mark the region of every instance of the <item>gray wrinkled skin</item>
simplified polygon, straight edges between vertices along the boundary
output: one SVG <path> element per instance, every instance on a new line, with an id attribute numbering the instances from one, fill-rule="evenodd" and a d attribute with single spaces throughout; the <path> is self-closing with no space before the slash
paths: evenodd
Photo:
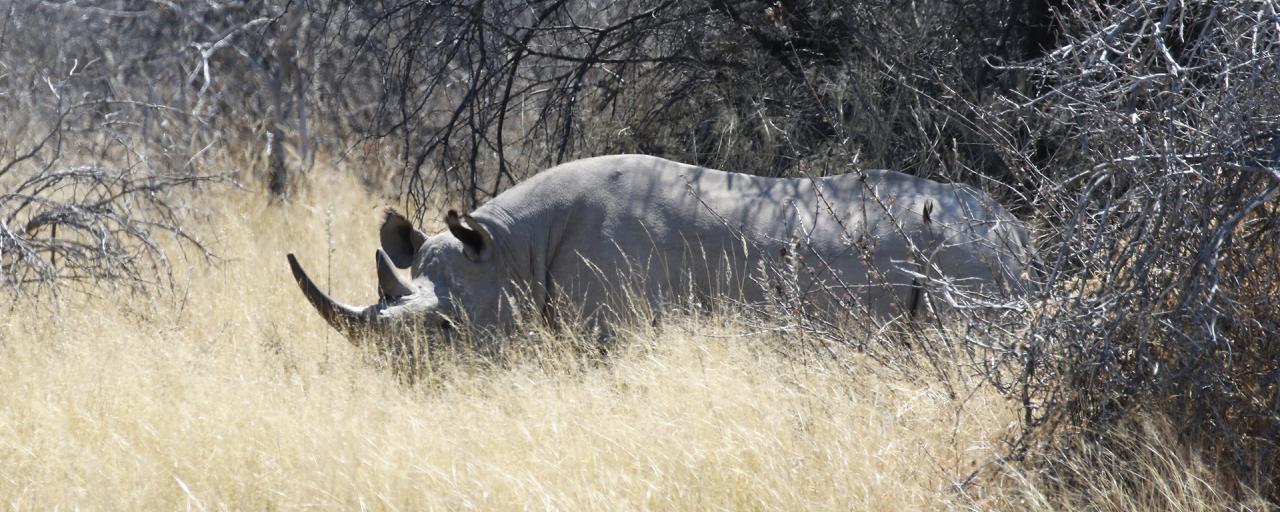
<path id="1" fill-rule="evenodd" d="M 706 169 L 639 154 L 583 159 L 549 169 L 504 192 L 468 215 L 449 219 L 450 229 L 430 237 L 418 232 L 396 213 L 389 213 L 382 229 L 382 248 L 377 255 L 381 302 L 362 309 L 333 302 L 313 285 L 291 254 L 289 260 L 303 292 L 325 319 L 354 340 L 370 334 L 386 337 L 403 336 L 402 328 L 436 333 L 452 324 L 495 335 L 512 328 L 519 297 L 541 312 L 577 309 L 582 318 L 598 322 L 626 306 L 620 290 L 625 285 L 655 306 L 670 298 L 723 296 L 756 303 L 780 292 L 784 269 L 799 269 L 790 285 L 814 308 L 847 316 L 863 309 L 881 320 L 922 310 L 922 289 L 947 289 L 1000 296 L 1020 293 L 1024 284 L 1020 276 L 1028 258 L 1027 234 L 1019 222 L 987 195 L 968 186 L 943 184 L 891 171 L 869 171 L 815 179 L 765 178 Z M 411 279 L 400 278 L 390 266 L 409 267 Z"/>

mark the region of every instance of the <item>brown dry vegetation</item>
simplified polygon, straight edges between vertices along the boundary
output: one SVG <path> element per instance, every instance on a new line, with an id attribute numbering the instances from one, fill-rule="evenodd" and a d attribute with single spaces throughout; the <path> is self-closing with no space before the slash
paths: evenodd
<path id="1" fill-rule="evenodd" d="M 1280 496 L 1280 223 L 1280 81 L 1280 8 L 1272 2 L 927 0 L 897 10 L 869 1 L 556 1 L 540 5 L 512 0 L 181 2 L 15 0 L 0 9 L 0 502 L 5 508 L 436 509 L 847 509 L 1172 510 L 1273 509 Z M 1038 243 L 1030 276 L 1039 291 L 991 318 L 983 312 L 927 336 L 848 317 L 876 333 L 806 323 L 802 304 L 784 304 L 765 321 L 730 307 L 635 321 L 605 358 L 576 331 L 516 333 L 502 361 L 449 353 L 410 379 L 351 347 L 310 311 L 288 274 L 283 254 L 296 251 L 320 284 L 353 304 L 373 301 L 375 231 L 382 207 L 395 204 L 434 231 L 442 207 L 468 208 L 556 162 L 614 152 L 642 152 L 733 171 L 767 175 L 824 175 L 856 168 L 888 168 L 983 188 L 1028 224 Z"/>
<path id="2" fill-rule="evenodd" d="M 369 263 L 362 248 L 372 247 L 378 203 L 344 178 L 320 179 L 315 191 L 286 207 L 271 206 L 254 194 L 227 201 L 207 228 L 226 262 L 192 271 L 181 300 L 126 304 L 146 314 L 131 314 L 113 297 L 68 297 L 53 310 L 18 308 L 0 319 L 5 364 L 0 369 L 0 497 L 15 508 L 47 509 L 59 506 L 119 509 L 197 507 L 243 509 L 286 507 L 421 509 L 430 508 L 704 509 L 709 508 L 826 509 L 917 507 L 955 498 L 948 489 L 953 479 L 994 454 L 995 443 L 1012 412 L 989 392 L 970 397 L 965 413 L 932 384 L 880 381 L 816 363 L 801 364 L 771 351 L 773 341 L 734 335 L 733 329 L 685 322 L 633 334 L 619 355 L 597 366 L 540 364 L 535 358 L 500 368 L 458 363 L 429 385 L 407 386 L 352 349 L 303 303 L 282 260 L 286 250 L 323 256 L 333 244 L 332 276 L 337 295 L 368 297 Z M 333 220 L 329 236 L 324 228 L 331 211 Z"/>
<path id="3" fill-rule="evenodd" d="M 797 340 L 745 335 L 743 329 L 719 319 L 683 317 L 628 331 L 620 349 L 603 361 L 579 362 L 570 351 L 543 351 L 497 365 L 474 361 L 445 363 L 434 377 L 410 386 L 354 350 L 309 309 L 291 281 L 282 255 L 290 250 L 311 256 L 321 280 L 331 280 L 335 295 L 356 299 L 372 297 L 369 255 L 381 203 L 344 174 L 322 173 L 289 205 L 271 205 L 260 193 L 234 193 L 215 202 L 196 201 L 210 214 L 201 234 L 224 259 L 214 266 L 185 266 L 177 296 L 156 300 L 65 294 L 56 302 L 20 306 L 0 313 L 0 503 L 9 508 L 199 509 L 658 509 L 876 510 L 953 508 L 1074 509 L 1077 505 L 1119 510 L 1193 510 L 1236 505 L 1193 454 L 1167 449 L 1168 429 L 1140 432 L 1133 442 L 1149 450 L 1143 466 L 1107 464 L 1107 458 L 1056 454 L 1066 471 L 1034 472 L 991 465 L 1016 423 L 1016 407 L 974 380 L 961 398 L 950 398 L 939 381 L 889 377 L 850 354 L 838 361 L 794 357 L 783 350 Z M 1063 476 L 1091 482 L 1088 492 L 1061 483 Z M 985 466 L 967 486 L 956 485 Z"/>

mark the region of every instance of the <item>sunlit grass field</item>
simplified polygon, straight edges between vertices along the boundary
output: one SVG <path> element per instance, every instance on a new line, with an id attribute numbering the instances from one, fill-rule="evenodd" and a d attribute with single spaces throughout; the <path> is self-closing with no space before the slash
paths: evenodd
<path id="1" fill-rule="evenodd" d="M 258 192 L 230 192 L 192 203 L 206 215 L 196 231 L 220 258 L 211 262 L 174 253 L 178 290 L 150 298 L 70 293 L 42 303 L 0 308 L 0 507 L 20 510 L 83 509 L 596 510 L 898 510 L 988 508 L 1212 509 L 1231 503 L 1217 493 L 1210 471 L 1173 449 L 1134 471 L 1150 470 L 1149 494 L 1113 482 L 1119 468 L 1068 466 L 1097 481 L 1090 493 L 1055 492 L 1055 475 L 992 468 L 962 488 L 958 484 L 1003 453 L 1002 440 L 1016 432 L 1017 406 L 983 386 L 953 399 L 938 382 L 890 377 L 850 354 L 836 362 L 787 355 L 785 335 L 765 338 L 724 319 L 677 317 L 658 325 L 625 329 L 617 349 L 593 364 L 547 364 L 556 354 L 501 363 L 446 363 L 434 378 L 409 383 L 353 348 L 314 313 L 294 285 L 283 255 L 295 251 L 322 286 L 351 303 L 371 303 L 376 293 L 372 258 L 382 201 L 338 173 L 319 173 L 289 203 L 272 205 Z M 1134 443 L 1155 447 L 1167 434 L 1158 428 Z"/>

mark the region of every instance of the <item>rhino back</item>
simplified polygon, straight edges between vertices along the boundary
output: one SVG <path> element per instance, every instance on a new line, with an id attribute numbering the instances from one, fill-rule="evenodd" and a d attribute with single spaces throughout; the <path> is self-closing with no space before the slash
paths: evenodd
<path id="1" fill-rule="evenodd" d="M 911 255 L 929 249 L 942 256 L 944 271 L 991 281 L 994 272 L 975 269 L 971 239 L 991 239 L 993 221 L 1009 215 L 984 194 L 969 187 L 942 184 L 891 171 L 868 171 L 824 178 L 781 179 L 723 172 L 641 155 L 620 155 L 576 161 L 547 170 L 493 199 L 487 207 L 502 211 L 514 238 L 520 239 L 536 285 L 591 307 L 616 301 L 619 284 L 639 287 L 652 300 L 683 293 L 730 295 L 758 301 L 764 292 L 757 270 L 793 256 L 812 268 L 802 286 L 821 296 L 833 286 L 888 315 L 908 302 L 914 278 L 902 269 Z M 924 210 L 929 209 L 929 223 L 924 223 Z"/>

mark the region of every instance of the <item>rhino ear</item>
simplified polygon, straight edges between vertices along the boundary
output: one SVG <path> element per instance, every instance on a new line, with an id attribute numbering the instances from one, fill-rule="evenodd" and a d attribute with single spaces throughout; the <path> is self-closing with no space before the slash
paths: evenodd
<path id="1" fill-rule="evenodd" d="M 413 257 L 427 238 L 423 233 L 414 228 L 412 224 L 402 215 L 392 208 L 388 208 L 382 225 L 380 229 L 380 239 L 382 247 L 394 265 L 402 269 L 408 268 L 412 263 Z"/>
<path id="2" fill-rule="evenodd" d="M 446 217 L 446 223 L 451 233 L 463 243 L 466 256 L 473 261 L 481 262 L 489 259 L 492 253 L 493 241 L 487 230 L 469 215 L 459 215 L 456 210 L 449 210 Z"/>

